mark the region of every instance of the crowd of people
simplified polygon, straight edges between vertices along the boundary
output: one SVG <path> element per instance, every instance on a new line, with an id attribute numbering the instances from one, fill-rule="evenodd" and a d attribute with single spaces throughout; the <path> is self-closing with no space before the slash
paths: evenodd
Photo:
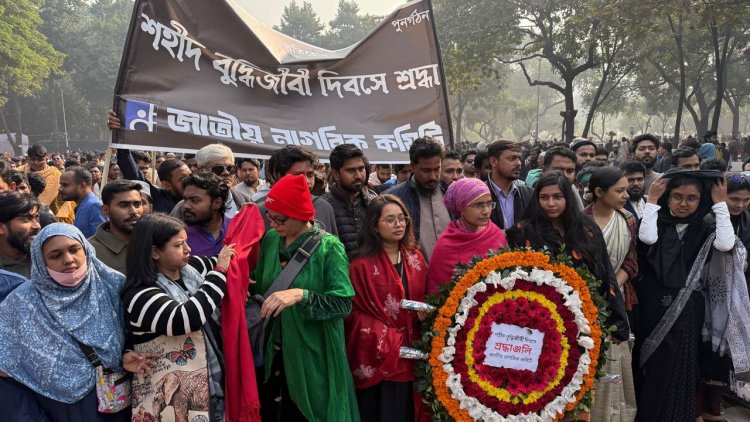
<path id="1" fill-rule="evenodd" d="M 402 299 L 421 301 L 452 281 L 455 265 L 506 247 L 567 252 L 575 266 L 585 266 L 601 283 L 599 290 L 608 303 L 607 381 L 597 382 L 591 411 L 573 419 L 596 421 L 721 421 L 723 396 L 750 368 L 738 358 L 750 349 L 747 279 L 747 248 L 750 244 L 750 175 L 727 171 L 730 158 L 710 132 L 703 143 L 687 138 L 677 147 L 648 133 L 602 146 L 589 139 L 531 145 L 500 139 L 481 148 L 450 151 L 430 137 L 416 139 L 409 148 L 409 164 L 370 164 L 364 152 L 352 144 L 335 146 L 325 165 L 305 147 L 284 146 L 264 161 L 237 157 L 223 144 L 210 144 L 191 155 L 117 150 L 108 163 L 103 153 L 50 154 L 42 145 L 32 145 L 23 160 L 0 160 L 0 401 L 5 421 L 188 420 L 186 416 L 200 414 L 203 420 L 326 421 L 430 421 L 429 411 L 414 390 L 414 362 L 399 353 L 419 338 L 424 313 L 401 308 Z M 114 383 L 131 383 L 129 405 L 107 408 L 99 389 L 103 374 L 123 374 Z M 110 115 L 110 128 L 118 128 L 118 117 Z"/>

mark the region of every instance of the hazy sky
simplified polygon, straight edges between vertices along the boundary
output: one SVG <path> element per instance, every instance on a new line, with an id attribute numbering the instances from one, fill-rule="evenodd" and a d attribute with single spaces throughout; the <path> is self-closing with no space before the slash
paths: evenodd
<path id="1" fill-rule="evenodd" d="M 285 6 L 293 0 L 235 0 L 240 4 L 258 19 L 270 26 L 278 24 Z M 393 11 L 398 5 L 405 3 L 403 0 L 356 0 L 362 14 L 386 15 Z M 308 0 L 320 18 L 321 22 L 327 25 L 335 16 L 339 0 Z M 302 4 L 302 0 L 297 0 L 297 4 Z"/>

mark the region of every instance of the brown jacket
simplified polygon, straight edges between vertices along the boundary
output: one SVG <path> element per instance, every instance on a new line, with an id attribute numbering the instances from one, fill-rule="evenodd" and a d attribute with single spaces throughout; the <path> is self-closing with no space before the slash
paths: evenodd
<path id="1" fill-rule="evenodd" d="M 97 228 L 95 235 L 88 239 L 96 251 L 96 257 L 106 265 L 117 271 L 125 274 L 127 248 L 127 244 L 110 233 L 109 228 L 110 222 L 105 222 L 100 224 Z"/>

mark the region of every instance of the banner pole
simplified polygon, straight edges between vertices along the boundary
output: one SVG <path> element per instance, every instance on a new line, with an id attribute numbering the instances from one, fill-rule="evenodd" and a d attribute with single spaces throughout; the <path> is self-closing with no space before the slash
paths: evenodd
<path id="1" fill-rule="evenodd" d="M 425 0 L 428 6 L 432 19 L 429 20 L 433 30 L 441 78 L 443 82 L 442 87 L 443 93 L 444 95 L 446 118 L 448 126 L 450 148 L 455 149 L 455 144 L 451 114 L 447 86 L 447 80 L 446 80 L 439 39 L 435 23 L 435 15 L 431 0 Z"/>

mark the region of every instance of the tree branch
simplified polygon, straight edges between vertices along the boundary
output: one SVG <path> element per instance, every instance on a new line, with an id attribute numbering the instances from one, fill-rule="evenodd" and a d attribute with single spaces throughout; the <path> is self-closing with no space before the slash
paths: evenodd
<path id="1" fill-rule="evenodd" d="M 531 77 L 530 77 L 526 68 L 523 62 L 518 62 L 529 85 L 530 86 L 545 86 L 553 89 L 563 94 L 563 96 L 565 91 L 563 87 L 553 82 L 549 81 L 542 81 L 536 80 L 532 81 Z"/>

